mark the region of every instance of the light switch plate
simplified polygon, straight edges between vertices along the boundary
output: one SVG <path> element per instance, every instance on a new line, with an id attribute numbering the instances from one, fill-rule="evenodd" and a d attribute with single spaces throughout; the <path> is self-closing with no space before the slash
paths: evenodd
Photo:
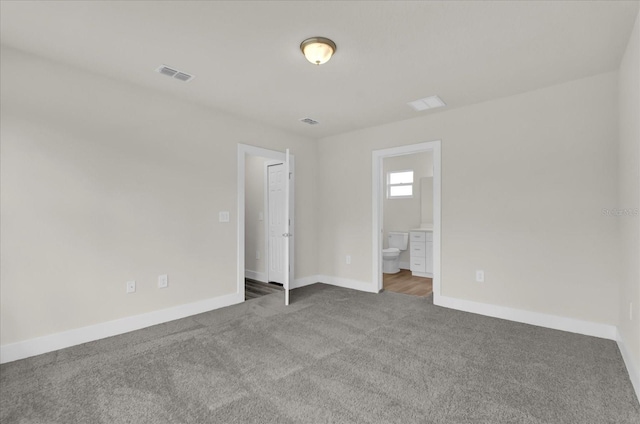
<path id="1" fill-rule="evenodd" d="M 220 211 L 219 214 L 219 222 L 228 222 L 230 221 L 229 212 L 227 211 Z"/>

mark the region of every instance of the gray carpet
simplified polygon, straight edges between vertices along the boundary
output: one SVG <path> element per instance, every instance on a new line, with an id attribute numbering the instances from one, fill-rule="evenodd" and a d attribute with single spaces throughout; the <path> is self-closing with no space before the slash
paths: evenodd
<path id="1" fill-rule="evenodd" d="M 119 336 L 0 366 L 0 423 L 28 423 L 280 423 L 574 423 L 579 424 L 614 423 L 640 423 L 640 410 L 615 342 L 464 313 L 433 306 L 431 300 L 387 292 L 375 295 L 318 284 L 293 291 L 291 306 L 283 307 L 283 293 L 272 294 L 238 305 Z"/>

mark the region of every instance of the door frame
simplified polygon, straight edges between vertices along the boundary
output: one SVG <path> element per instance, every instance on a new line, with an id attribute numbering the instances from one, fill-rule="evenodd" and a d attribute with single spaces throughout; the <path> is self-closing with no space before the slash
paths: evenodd
<path id="1" fill-rule="evenodd" d="M 245 144 L 238 143 L 237 148 L 237 284 L 236 293 L 240 294 L 244 294 L 245 279 L 245 170 L 246 156 L 249 155 L 257 156 L 276 161 L 285 162 L 286 158 L 285 152 L 276 151 Z M 290 263 L 289 276 L 291 281 L 293 281 L 295 263 L 294 259 L 295 235 L 295 199 L 294 195 L 295 179 L 295 159 L 293 154 L 290 154 L 290 161 L 291 183 L 290 190 L 289 202 L 290 226 L 290 233 L 294 234 L 290 241 L 289 259 Z"/>
<path id="2" fill-rule="evenodd" d="M 434 305 L 441 294 L 441 140 L 432 141 L 372 151 L 372 257 L 374 286 L 379 293 L 383 288 L 382 263 L 382 250 L 383 242 L 382 238 L 383 224 L 383 191 L 384 187 L 383 158 L 425 152 L 432 152 L 433 156 L 433 259 L 433 285 Z"/>

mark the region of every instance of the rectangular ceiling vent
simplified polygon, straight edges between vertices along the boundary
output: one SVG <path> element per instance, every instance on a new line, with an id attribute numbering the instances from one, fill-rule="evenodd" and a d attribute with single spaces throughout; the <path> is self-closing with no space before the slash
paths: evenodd
<path id="1" fill-rule="evenodd" d="M 314 125 L 319 124 L 319 122 L 313 119 L 309 118 L 303 118 L 299 121 L 310 125 Z"/>
<path id="2" fill-rule="evenodd" d="M 430 109 L 442 107 L 446 106 L 446 103 L 441 99 L 437 95 L 432 96 L 410 102 L 407 104 L 417 111 L 422 111 Z"/>
<path id="3" fill-rule="evenodd" d="M 156 69 L 156 72 L 179 80 L 184 82 L 188 82 L 196 77 L 189 74 L 164 65 L 162 65 Z"/>

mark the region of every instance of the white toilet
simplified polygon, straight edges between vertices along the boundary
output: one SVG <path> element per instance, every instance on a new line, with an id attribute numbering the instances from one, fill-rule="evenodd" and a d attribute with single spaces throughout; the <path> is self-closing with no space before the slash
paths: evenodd
<path id="1" fill-rule="evenodd" d="M 400 251 L 406 251 L 408 244 L 408 239 L 409 233 L 405 232 L 389 232 L 388 237 L 388 244 L 389 248 L 383 249 L 382 253 L 383 261 L 383 273 L 390 274 L 398 273 L 400 271 L 399 262 Z"/>

